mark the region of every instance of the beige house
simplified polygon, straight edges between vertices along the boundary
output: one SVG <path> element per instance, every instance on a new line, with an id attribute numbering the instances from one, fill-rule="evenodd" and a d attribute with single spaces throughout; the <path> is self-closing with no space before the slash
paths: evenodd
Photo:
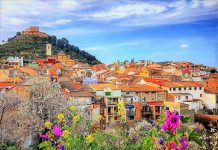
<path id="1" fill-rule="evenodd" d="M 180 114 L 179 115 L 187 117 L 191 117 L 190 122 L 188 123 L 193 123 L 194 121 L 194 114 L 195 112 L 193 108 L 193 110 L 189 110 L 189 105 L 187 104 L 182 103 L 178 102 L 166 102 L 168 101 L 164 102 L 164 104 L 166 108 L 166 110 L 170 110 L 171 112 L 176 111 Z"/>

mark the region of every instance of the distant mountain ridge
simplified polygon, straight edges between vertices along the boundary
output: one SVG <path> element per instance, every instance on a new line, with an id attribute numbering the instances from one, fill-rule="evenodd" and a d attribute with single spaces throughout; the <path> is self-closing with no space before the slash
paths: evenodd
<path id="1" fill-rule="evenodd" d="M 25 60 L 33 60 L 37 58 L 46 58 L 46 48 L 45 44 L 49 43 L 52 44 L 53 49 L 52 47 L 53 54 L 57 54 L 58 52 L 62 51 L 68 55 L 73 59 L 76 59 L 84 63 L 89 63 L 87 64 L 93 65 L 101 63 L 100 61 L 95 58 L 96 57 L 83 50 L 81 50 L 76 46 L 69 44 L 69 41 L 65 38 L 57 39 L 56 36 L 52 35 L 52 36 L 48 35 L 47 37 L 42 37 L 35 35 L 22 34 L 18 31 L 17 33 L 14 37 L 10 38 L 8 38 L 8 42 L 1 45 L 0 46 L 0 59 L 6 58 L 10 56 L 20 56 L 24 57 Z"/>

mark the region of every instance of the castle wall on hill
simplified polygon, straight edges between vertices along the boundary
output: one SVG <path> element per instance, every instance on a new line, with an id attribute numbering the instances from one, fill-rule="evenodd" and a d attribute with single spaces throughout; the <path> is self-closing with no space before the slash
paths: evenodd
<path id="1" fill-rule="evenodd" d="M 26 30 L 21 32 L 22 35 L 33 35 L 41 37 L 48 37 L 48 35 L 46 33 L 42 32 L 39 31 L 39 27 L 33 26 L 30 27 L 26 29 Z"/>

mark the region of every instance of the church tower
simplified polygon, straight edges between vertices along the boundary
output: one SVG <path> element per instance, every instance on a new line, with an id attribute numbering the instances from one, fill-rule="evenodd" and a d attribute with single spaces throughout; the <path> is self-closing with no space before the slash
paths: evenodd
<path id="1" fill-rule="evenodd" d="M 52 45 L 50 44 L 46 44 L 46 55 L 48 56 L 52 55 Z"/>

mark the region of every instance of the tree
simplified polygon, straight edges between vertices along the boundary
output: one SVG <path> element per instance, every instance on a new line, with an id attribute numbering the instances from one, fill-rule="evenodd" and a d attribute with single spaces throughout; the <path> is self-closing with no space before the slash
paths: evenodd
<path id="1" fill-rule="evenodd" d="M 44 128 L 43 127 L 44 122 L 47 121 L 53 121 L 56 116 L 58 112 L 63 112 L 65 111 L 67 107 L 67 103 L 66 99 L 62 93 L 61 92 L 60 84 L 47 81 L 45 81 L 41 83 L 34 83 L 32 89 L 32 95 L 31 99 L 27 101 L 22 104 L 22 110 L 21 110 L 23 115 L 31 120 L 29 126 L 32 126 L 32 130 L 37 133 L 41 132 Z"/>
<path id="2" fill-rule="evenodd" d="M 22 34 L 20 32 L 16 32 L 16 37 L 20 36 Z"/>
<path id="3" fill-rule="evenodd" d="M 23 140 L 23 134 L 25 134 L 25 131 L 21 129 L 23 129 L 22 123 L 26 122 L 20 118 L 20 114 L 18 110 L 19 105 L 21 102 L 21 100 L 16 96 L 5 92 L 7 91 L 2 91 L 4 92 L 0 92 L 0 143 L 7 143 L 19 145 Z"/>

